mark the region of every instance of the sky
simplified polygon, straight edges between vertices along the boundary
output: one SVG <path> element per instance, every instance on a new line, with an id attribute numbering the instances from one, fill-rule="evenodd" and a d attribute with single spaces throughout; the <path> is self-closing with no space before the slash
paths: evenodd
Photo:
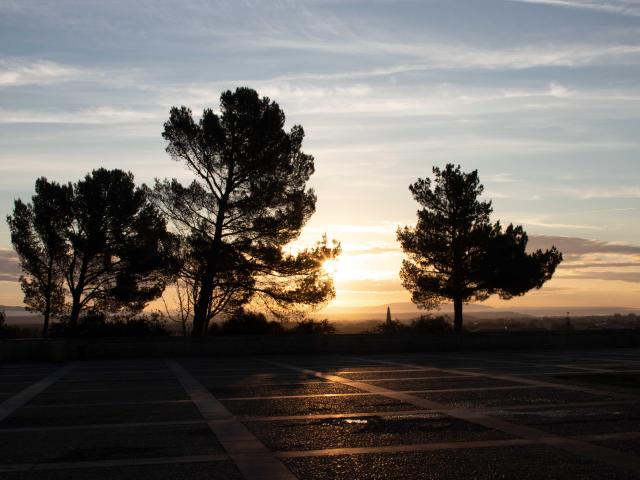
<path id="1" fill-rule="evenodd" d="M 409 301 L 398 276 L 402 255 L 395 238 L 396 226 L 415 224 L 417 207 L 407 187 L 418 178 L 430 176 L 433 165 L 460 164 L 464 170 L 478 169 L 487 199 L 493 199 L 495 219 L 524 225 L 534 248 L 558 245 L 566 260 L 545 287 L 506 303 L 493 297 L 485 303 L 494 307 L 543 306 L 589 306 L 640 307 L 640 0 L 403 0 L 198 1 L 58 1 L 0 0 L 0 214 L 4 220 L 15 198 L 29 199 L 39 175 L 58 181 L 75 181 L 97 166 L 133 171 L 137 182 L 152 182 L 155 177 L 188 180 L 188 172 L 165 153 L 161 129 L 172 105 L 188 105 L 196 115 L 206 107 L 217 108 L 221 91 L 246 85 L 278 102 L 287 115 L 287 125 L 302 124 L 306 133 L 304 150 L 315 156 L 316 172 L 310 183 L 318 195 L 317 210 L 296 245 L 310 245 L 324 233 L 342 242 L 343 255 L 328 267 L 335 276 L 337 294 L 329 309 Z M 5 221 L 0 224 L 0 304 L 20 304 L 19 270 Z"/>

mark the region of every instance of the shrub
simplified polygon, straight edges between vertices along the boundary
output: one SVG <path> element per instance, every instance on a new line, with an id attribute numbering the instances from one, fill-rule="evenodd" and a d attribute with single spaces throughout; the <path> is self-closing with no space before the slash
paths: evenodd
<path id="1" fill-rule="evenodd" d="M 332 334 L 336 333 L 336 328 L 326 319 L 319 321 L 315 321 L 311 319 L 305 319 L 298 321 L 295 326 L 289 329 L 287 333 L 306 335 L 328 334 Z"/>
<path id="2" fill-rule="evenodd" d="M 397 320 L 388 319 L 384 322 L 380 323 L 374 327 L 373 332 L 379 334 L 384 334 L 386 335 L 399 333 L 403 331 L 406 331 L 408 327 Z"/>
<path id="3" fill-rule="evenodd" d="M 137 337 L 135 338 L 148 337 L 168 336 L 169 334 L 159 313 L 144 314 L 133 316 L 109 316 L 103 312 L 89 309 L 80 319 L 78 325 L 72 325 L 66 320 L 53 324 L 51 328 L 51 336 L 56 337 L 81 338 Z"/>
<path id="4" fill-rule="evenodd" d="M 244 335 L 274 334 L 283 333 L 284 329 L 280 323 L 275 321 L 268 321 L 265 315 L 261 313 L 243 310 L 239 310 L 220 325 L 220 333 L 230 335 Z"/>
<path id="5" fill-rule="evenodd" d="M 412 320 L 410 325 L 406 328 L 412 332 L 417 333 L 438 333 L 449 332 L 453 330 L 453 326 L 451 320 L 446 316 L 440 316 L 434 317 L 430 315 L 421 315 L 420 317 Z"/>
<path id="6" fill-rule="evenodd" d="M 12 338 L 36 338 L 40 336 L 40 329 L 32 327 L 28 327 L 15 325 L 6 325 L 6 315 L 4 311 L 0 309 L 0 338 L 8 339 Z"/>

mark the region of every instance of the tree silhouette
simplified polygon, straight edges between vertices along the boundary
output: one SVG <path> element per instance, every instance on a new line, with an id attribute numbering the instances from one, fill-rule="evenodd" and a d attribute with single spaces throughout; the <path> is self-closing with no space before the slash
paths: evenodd
<path id="1" fill-rule="evenodd" d="M 13 245 L 19 256 L 24 275 L 20 279 L 28 308 L 44 315 L 43 335 L 47 336 L 50 317 L 65 312 L 65 300 L 70 300 L 69 324 L 75 326 L 83 308 L 92 307 L 113 311 L 121 309 L 141 310 L 147 302 L 161 294 L 168 279 L 176 272 L 176 261 L 173 254 L 178 240 L 167 232 L 165 222 L 160 213 L 148 200 L 144 189 L 135 187 L 132 174 L 118 170 L 97 169 L 75 184 L 61 185 L 43 178 L 36 180 L 36 193 L 30 205 L 16 199 L 13 215 L 8 217 Z"/>
<path id="2" fill-rule="evenodd" d="M 70 202 L 72 191 L 71 185 L 63 185 L 53 182 L 48 182 L 46 178 L 41 178 L 36 181 L 35 188 L 36 193 L 32 198 L 32 203 L 25 204 L 19 199 L 15 200 L 13 214 L 6 217 L 10 230 L 12 243 L 19 257 L 21 267 L 24 273 L 20 278 L 21 287 L 25 295 L 24 301 L 29 311 L 40 313 L 44 318 L 42 334 L 44 338 L 48 337 L 50 319 L 64 312 L 64 276 L 60 267 L 67 252 L 65 229 L 70 219 Z"/>
<path id="3" fill-rule="evenodd" d="M 174 254 L 178 240 L 166 230 L 165 220 L 153 204 L 148 200 L 146 189 L 135 186 L 132 174 L 117 169 L 109 170 L 100 168 L 73 185 L 72 216 L 65 233 L 68 241 L 68 254 L 65 260 L 64 273 L 71 300 L 70 325 L 76 324 L 81 310 L 88 306 L 113 312 L 124 309 L 134 311 L 140 311 L 147 302 L 160 296 L 176 269 Z"/>
<path id="4" fill-rule="evenodd" d="M 484 300 L 494 293 L 506 299 L 521 295 L 534 288 L 540 288 L 553 274 L 562 257 L 561 253 L 554 247 L 547 251 L 538 250 L 530 254 L 526 252 L 528 238 L 521 226 L 510 225 L 503 231 L 500 223 L 490 224 L 491 203 L 477 200 L 483 191 L 476 171 L 465 173 L 450 163 L 443 170 L 433 167 L 434 179 L 420 179 L 409 187 L 414 198 L 423 208 L 417 212 L 418 221 L 416 226 L 399 228 L 396 235 L 408 258 L 403 261 L 400 273 L 402 284 L 412 293 L 412 301 L 422 308 L 433 309 L 446 300 L 452 300 L 454 305 L 454 329 L 458 332 L 462 331 L 463 315 L 463 303 Z"/>
<path id="5" fill-rule="evenodd" d="M 187 107 L 171 108 L 169 121 L 165 122 L 163 136 L 168 143 L 166 150 L 174 160 L 184 162 L 196 179 L 185 187 L 176 180 L 157 181 L 154 191 L 156 201 L 181 234 L 184 267 L 181 274 L 191 286 L 194 303 L 193 335 L 202 335 L 213 317 L 222 312 L 231 312 L 248 302 L 260 300 L 273 309 L 320 305 L 334 295 L 332 280 L 322 268 L 322 262 L 339 254 L 339 244 L 330 245 L 325 237 L 313 248 L 290 254 L 283 251 L 284 246 L 299 236 L 301 229 L 315 210 L 316 195 L 305 185 L 314 171 L 313 157 L 301 151 L 304 134 L 302 127 L 296 125 L 288 132 L 284 131 L 285 115 L 278 105 L 248 88 L 238 88 L 235 92 L 227 91 L 221 94 L 220 115 L 207 108 L 198 123 L 193 120 L 191 111 Z"/>

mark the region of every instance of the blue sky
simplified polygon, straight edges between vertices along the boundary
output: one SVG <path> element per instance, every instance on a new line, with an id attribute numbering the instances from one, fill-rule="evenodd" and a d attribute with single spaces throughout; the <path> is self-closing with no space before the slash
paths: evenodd
<path id="1" fill-rule="evenodd" d="M 170 106 L 186 104 L 197 113 L 205 106 L 217 107 L 220 91 L 245 84 L 281 103 L 290 124 L 302 124 L 307 134 L 304 150 L 315 155 L 317 170 L 312 183 L 318 194 L 317 213 L 299 241 L 308 244 L 325 232 L 343 242 L 345 254 L 334 267 L 338 290 L 336 305 L 380 304 L 408 298 L 396 278 L 401 256 L 394 238 L 395 225 L 414 222 L 416 208 L 406 187 L 418 177 L 429 176 L 432 164 L 459 163 L 467 170 L 478 169 L 488 197 L 494 200 L 495 218 L 524 225 L 536 246 L 562 242 L 568 260 L 551 283 L 514 303 L 605 304 L 640 307 L 640 80 L 640 0 L 306 1 L 254 1 L 109 2 L 0 0 L 0 214 L 7 215 L 14 197 L 29 197 L 38 175 L 61 181 L 74 180 L 98 166 L 131 170 L 140 183 L 159 177 L 188 178 L 185 170 L 166 156 L 160 134 Z M 7 226 L 0 224 L 0 271 L 0 303 L 19 303 Z"/>

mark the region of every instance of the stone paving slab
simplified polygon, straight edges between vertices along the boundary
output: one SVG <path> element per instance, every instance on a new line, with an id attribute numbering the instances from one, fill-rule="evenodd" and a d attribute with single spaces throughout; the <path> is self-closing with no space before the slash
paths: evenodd
<path id="1" fill-rule="evenodd" d="M 425 452 L 410 454 L 375 454 L 285 459 L 285 463 L 299 478 L 307 480 L 322 480 L 326 479 L 343 480 L 361 479 L 374 480 L 400 479 L 453 480 L 467 479 L 482 480 L 508 479 L 512 480 L 567 479 L 596 480 L 607 479 L 626 480 L 637 479 L 637 476 L 600 462 L 595 462 L 548 447 L 538 446 L 526 446 L 524 447 L 507 447 L 467 450 Z"/>
<path id="2" fill-rule="evenodd" d="M 259 422 L 244 421 L 245 425 L 266 445 L 273 450 L 308 450 L 330 448 L 364 447 L 435 442 L 490 440 L 513 438 L 512 436 L 471 423 L 436 413 L 409 415 L 400 414 L 289 421 Z"/>
<path id="3" fill-rule="evenodd" d="M 42 378 L 47 375 L 50 371 L 45 372 L 47 373 L 16 374 L 3 372 L 0 368 L 0 386 L 6 384 L 4 383 L 28 382 L 32 383 Z"/>
<path id="4" fill-rule="evenodd" d="M 425 377 L 448 378 L 468 378 L 467 376 L 459 374 L 445 374 L 424 369 L 412 369 L 397 367 L 392 370 L 382 371 L 374 370 L 364 372 L 342 373 L 339 375 L 342 377 L 354 380 L 370 379 L 372 380 L 381 379 L 392 379 L 406 377 Z"/>
<path id="5" fill-rule="evenodd" d="M 635 391 L 640 391 L 640 373 L 630 373 L 623 371 L 611 372 L 601 373 L 597 372 L 578 374 L 566 374 L 553 376 L 555 380 L 577 384 L 585 384 L 601 388 L 604 387 L 616 391 L 623 389 L 627 389 Z"/>
<path id="6" fill-rule="evenodd" d="M 624 439 L 593 441 L 593 443 L 600 445 L 626 453 L 631 455 L 640 456 L 640 438 L 636 438 L 634 439 Z"/>
<path id="7" fill-rule="evenodd" d="M 55 462 L 75 462 L 170 456 L 216 454 L 225 452 L 205 422 L 197 424 L 164 426 L 145 426 L 104 429 L 72 429 L 63 431 L 49 430 L 17 432 L 3 432 L 0 428 L 0 445 L 2 445 L 2 464 L 50 463 Z"/>
<path id="8" fill-rule="evenodd" d="M 80 390 L 68 391 L 47 391 L 35 397 L 28 405 L 31 406 L 46 406 L 72 404 L 85 404 L 110 402 L 117 403 L 125 403 L 135 401 L 139 402 L 159 400 L 167 401 L 182 400 L 188 399 L 183 389 L 179 388 L 146 389 L 143 385 L 139 385 L 138 388 L 124 391 L 107 389 L 101 390 L 92 390 L 84 391 Z"/>
<path id="9" fill-rule="evenodd" d="M 317 378 L 309 375 L 301 375 L 283 374 L 279 375 L 259 374 L 254 374 L 249 376 L 245 375 L 194 375 L 200 382 L 207 385 L 220 386 L 255 385 L 262 385 L 267 384 L 271 385 L 278 384 L 286 384 L 303 383 L 311 381 L 317 381 Z"/>
<path id="10" fill-rule="evenodd" d="M 632 432 L 640 432 L 640 405 L 634 404 L 621 404 L 617 405 L 602 405 L 594 407 L 585 407 L 573 406 L 569 408 L 565 407 L 543 408 L 535 410 L 493 412 L 492 415 L 514 422 L 538 427 L 545 431 L 571 436 L 575 435 Z"/>
<path id="11" fill-rule="evenodd" d="M 610 400 L 614 398 L 577 392 L 571 392 L 550 388 L 519 388 L 500 390 L 445 392 L 418 393 L 415 395 L 450 406 L 466 408 L 494 407 L 523 404 L 538 405 L 582 402 Z"/>
<path id="12" fill-rule="evenodd" d="M 415 409 L 412 405 L 375 395 L 367 395 L 365 396 L 343 397 L 328 397 L 292 399 L 244 400 L 222 400 L 222 402 L 233 414 L 240 415 L 308 415 L 321 413 L 356 412 L 368 412 L 410 410 Z"/>
<path id="13" fill-rule="evenodd" d="M 477 388 L 510 387 L 518 387 L 522 384 L 512 381 L 480 377 L 451 377 L 447 378 L 407 379 L 391 381 L 362 380 L 368 383 L 394 390 L 435 390 L 454 389 Z"/>
<path id="14" fill-rule="evenodd" d="M 58 382 L 49 388 L 48 391 L 71 390 L 90 390 L 99 389 L 122 390 L 128 390 L 140 388 L 142 380 L 132 380 L 128 381 L 116 380 L 111 381 L 107 380 L 79 381 L 67 381 L 63 380 Z M 175 380 L 169 378 L 165 380 L 152 380 L 144 381 L 144 388 L 151 389 L 178 388 L 179 386 Z"/>
<path id="15" fill-rule="evenodd" d="M 53 409 L 30 409 L 24 408 L 20 409 L 0 423 L 0 427 L 23 427 L 46 426 L 75 425 L 89 425 L 93 423 L 110 423 L 141 422 L 159 420 L 197 420 L 202 418 L 192 403 L 180 403 L 178 404 L 152 405 L 124 405 L 73 407 L 60 407 Z"/>
<path id="16" fill-rule="evenodd" d="M 358 389 L 332 382 L 323 382 L 312 384 L 294 384 L 274 386 L 273 385 L 221 386 L 213 385 L 208 382 L 202 382 L 217 398 L 222 399 L 236 397 L 290 396 L 291 395 L 334 394 L 359 393 Z"/>
<path id="17" fill-rule="evenodd" d="M 197 480 L 243 480 L 243 477 L 231 461 L 219 461 L 217 462 L 203 462 L 182 464 L 178 463 L 151 465 L 108 467 L 92 468 L 92 467 L 68 469 L 44 470 L 33 470 L 29 472 L 2 472 L 2 480 L 140 480 L 176 480 L 180 479 Z"/>
<path id="18" fill-rule="evenodd" d="M 99 376 L 101 382 L 147 382 L 151 380 L 168 381 L 174 380 L 170 372 L 164 371 L 161 372 L 156 371 L 152 372 L 120 373 L 122 372 L 104 374 L 100 373 Z M 72 374 L 65 377 L 64 382 L 78 382 L 82 383 L 96 381 L 96 374 L 82 372 L 81 374 Z"/>
<path id="19" fill-rule="evenodd" d="M 0 385 L 0 391 L 4 394 L 14 394 L 24 390 L 40 379 L 38 377 L 32 381 L 21 382 L 7 382 Z"/>

